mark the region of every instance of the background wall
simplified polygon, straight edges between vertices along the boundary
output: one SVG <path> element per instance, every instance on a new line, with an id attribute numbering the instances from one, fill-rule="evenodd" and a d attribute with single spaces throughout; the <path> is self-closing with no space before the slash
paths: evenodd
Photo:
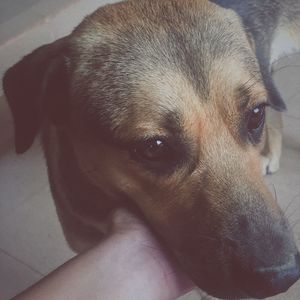
<path id="1" fill-rule="evenodd" d="M 97 8 L 107 3 L 117 2 L 114 0 L 25 0 L 0 0 L 0 77 L 1 79 L 6 69 L 16 62 L 22 57 L 33 50 L 37 47 L 43 44 L 48 43 L 70 33 L 73 28 L 81 21 L 83 17 L 92 12 Z M 2 86 L 0 83 L 0 97 L 3 93 Z"/>

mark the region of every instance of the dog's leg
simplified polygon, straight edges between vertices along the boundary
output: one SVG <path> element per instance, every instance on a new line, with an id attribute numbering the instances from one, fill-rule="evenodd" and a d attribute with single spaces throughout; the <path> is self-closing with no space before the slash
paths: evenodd
<path id="1" fill-rule="evenodd" d="M 266 123 L 266 131 L 265 144 L 264 149 L 262 153 L 262 171 L 263 175 L 272 174 L 279 170 L 280 165 L 280 161 L 282 146 L 282 113 L 270 109 L 267 110 Z"/>

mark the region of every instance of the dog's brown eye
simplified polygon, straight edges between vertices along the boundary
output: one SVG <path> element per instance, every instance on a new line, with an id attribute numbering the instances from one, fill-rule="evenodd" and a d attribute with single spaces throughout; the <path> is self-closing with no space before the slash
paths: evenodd
<path id="1" fill-rule="evenodd" d="M 251 131 L 258 129 L 264 122 L 265 118 L 265 105 L 260 105 L 252 109 L 252 110 L 248 123 L 248 130 Z"/>
<path id="2" fill-rule="evenodd" d="M 145 160 L 153 162 L 162 161 L 169 161 L 171 157 L 171 153 L 170 148 L 166 142 L 160 139 L 149 139 L 149 140 L 142 142 L 138 143 L 135 148 L 134 151 L 137 156 L 142 159 Z"/>
<path id="3" fill-rule="evenodd" d="M 259 140 L 261 136 L 263 128 L 265 121 L 265 109 L 266 105 L 265 104 L 261 104 L 252 109 L 249 115 L 247 127 L 248 131 L 251 141 L 257 143 Z"/>
<path id="4" fill-rule="evenodd" d="M 174 136 L 163 137 L 159 137 L 147 138 L 140 140 L 136 141 L 129 145 L 129 152 L 130 158 L 137 162 L 139 165 L 147 170 L 160 175 L 166 174 L 170 174 L 176 169 L 183 165 L 188 163 L 187 156 L 188 144 L 184 143 L 182 139 Z"/>

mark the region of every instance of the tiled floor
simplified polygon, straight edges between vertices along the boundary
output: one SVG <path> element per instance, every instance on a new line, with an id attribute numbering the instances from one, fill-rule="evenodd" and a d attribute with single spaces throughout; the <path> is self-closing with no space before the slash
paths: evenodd
<path id="1" fill-rule="evenodd" d="M 7 300 L 29 286 L 74 255 L 67 246 L 62 234 L 51 198 L 41 148 L 38 142 L 25 155 L 15 156 L 13 149 L 13 134 L 12 123 L 7 106 L 4 101 L 0 99 L 0 230 L 0 300 Z M 282 69 L 275 74 L 276 81 L 285 96 L 289 109 L 284 118 L 284 146 L 281 170 L 276 174 L 266 179 L 271 189 L 275 188 L 280 205 L 285 208 L 289 205 L 287 212 L 292 222 L 300 219 L 300 86 L 300 68 L 294 65 L 300 62 L 299 55 L 285 61 L 291 67 Z M 300 282 L 290 289 L 287 294 L 271 298 L 279 300 L 300 300 Z M 300 241 L 300 224 L 296 224 L 294 228 L 297 241 Z M 183 299 L 200 299 L 195 293 Z"/>

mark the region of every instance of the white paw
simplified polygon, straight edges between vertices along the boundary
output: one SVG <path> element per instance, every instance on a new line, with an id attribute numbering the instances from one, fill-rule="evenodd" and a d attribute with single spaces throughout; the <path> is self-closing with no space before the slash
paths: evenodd
<path id="1" fill-rule="evenodd" d="M 280 158 L 276 157 L 272 157 L 274 158 L 270 159 L 270 162 L 268 167 L 270 175 L 271 174 L 272 174 L 278 171 L 280 167 Z"/>
<path id="2" fill-rule="evenodd" d="M 278 171 L 280 167 L 280 158 L 275 156 L 269 157 L 265 156 L 261 156 L 262 173 L 265 177 L 265 175 L 269 175 L 274 173 Z"/>

